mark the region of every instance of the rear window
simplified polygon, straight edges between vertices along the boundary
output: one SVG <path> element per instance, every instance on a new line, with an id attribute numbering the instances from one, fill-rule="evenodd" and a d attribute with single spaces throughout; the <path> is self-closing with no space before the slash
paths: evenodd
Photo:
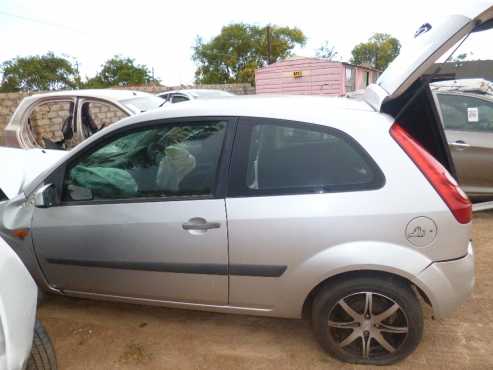
<path id="1" fill-rule="evenodd" d="M 233 192 L 238 195 L 294 194 L 365 190 L 383 186 L 383 175 L 374 162 L 358 143 L 347 135 L 337 130 L 317 125 L 269 120 L 269 122 L 246 124 L 240 128 L 240 141 L 235 149 L 235 157 L 238 163 L 233 164 Z"/>

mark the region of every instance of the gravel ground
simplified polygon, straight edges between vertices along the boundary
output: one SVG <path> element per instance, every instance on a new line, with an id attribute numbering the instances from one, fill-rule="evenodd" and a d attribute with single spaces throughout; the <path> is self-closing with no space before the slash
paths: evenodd
<path id="1" fill-rule="evenodd" d="M 370 367 L 344 364 L 332 359 L 322 351 L 315 341 L 307 321 L 250 317 L 102 302 L 56 297 L 49 297 L 39 310 L 39 315 L 50 333 L 56 349 L 60 369 L 262 369 L 366 369 Z M 474 218 L 474 239 L 476 250 L 477 282 L 473 295 L 455 314 L 444 320 L 431 320 L 429 309 L 425 307 L 426 320 L 424 338 L 416 352 L 392 369 L 493 369 L 493 213 L 482 213 Z"/>

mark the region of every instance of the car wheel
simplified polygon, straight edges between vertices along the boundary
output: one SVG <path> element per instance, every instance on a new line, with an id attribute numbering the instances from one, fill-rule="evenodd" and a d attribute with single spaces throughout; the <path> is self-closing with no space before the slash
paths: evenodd
<path id="1" fill-rule="evenodd" d="M 28 361 L 27 370 L 57 370 L 57 365 L 56 358 L 53 346 L 49 337 L 47 333 L 39 320 L 36 320 L 35 328 L 34 333 L 33 344 L 30 357 Z"/>
<path id="2" fill-rule="evenodd" d="M 317 339 L 326 351 L 339 360 L 352 363 L 380 365 L 392 364 L 401 360 L 414 351 L 421 339 L 423 330 L 423 317 L 420 304 L 415 294 L 409 285 L 397 279 L 370 277 L 362 277 L 346 280 L 338 280 L 327 286 L 319 292 L 314 301 L 312 309 L 312 322 Z"/>

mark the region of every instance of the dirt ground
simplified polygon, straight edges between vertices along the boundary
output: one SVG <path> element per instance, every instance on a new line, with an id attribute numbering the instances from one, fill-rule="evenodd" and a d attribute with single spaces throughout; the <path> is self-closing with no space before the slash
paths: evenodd
<path id="1" fill-rule="evenodd" d="M 51 296 L 40 308 L 39 315 L 47 328 L 55 346 L 60 369 L 273 369 L 364 369 L 368 367 L 347 365 L 332 359 L 322 351 L 315 341 L 307 321 L 263 318 L 220 314 L 73 299 Z M 493 369 L 493 213 L 482 213 L 474 218 L 474 239 L 476 250 L 477 283 L 472 297 L 452 316 L 444 320 L 430 320 L 430 309 L 425 309 L 426 317 L 424 338 L 416 352 L 392 369 Z"/>

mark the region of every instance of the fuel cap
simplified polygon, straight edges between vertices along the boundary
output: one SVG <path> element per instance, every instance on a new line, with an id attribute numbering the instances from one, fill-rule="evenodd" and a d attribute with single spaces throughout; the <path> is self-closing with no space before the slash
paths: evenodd
<path id="1" fill-rule="evenodd" d="M 437 233 L 437 225 L 432 219 L 427 217 L 421 216 L 413 219 L 407 224 L 405 232 L 406 239 L 412 244 L 417 247 L 424 247 L 429 245 L 433 242 L 436 237 Z"/>

